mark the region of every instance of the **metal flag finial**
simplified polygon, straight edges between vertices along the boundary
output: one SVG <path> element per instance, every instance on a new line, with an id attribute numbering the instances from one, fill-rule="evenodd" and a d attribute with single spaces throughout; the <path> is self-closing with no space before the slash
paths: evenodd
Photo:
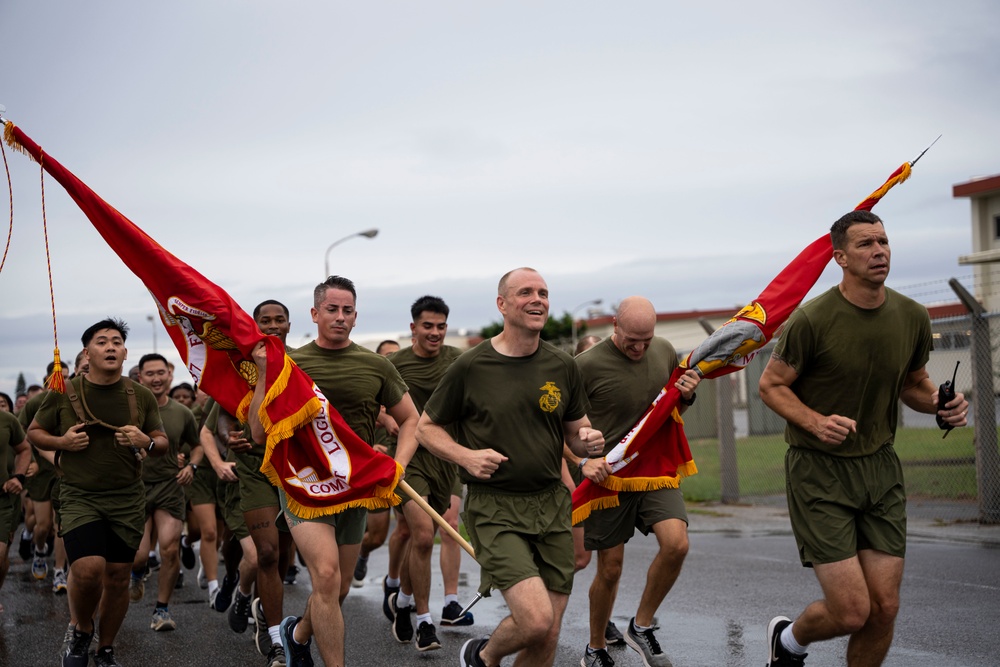
<path id="1" fill-rule="evenodd" d="M 916 163 L 943 135 L 939 134 L 937 138 L 936 138 L 915 158 L 908 163 L 911 167 L 916 164 Z"/>

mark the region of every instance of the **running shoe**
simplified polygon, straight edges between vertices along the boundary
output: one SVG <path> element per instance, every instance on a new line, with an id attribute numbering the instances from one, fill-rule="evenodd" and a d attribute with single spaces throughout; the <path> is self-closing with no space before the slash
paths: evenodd
<path id="1" fill-rule="evenodd" d="M 252 600 L 250 596 L 245 596 L 237 589 L 234 597 L 234 601 L 228 612 L 228 622 L 229 626 L 234 632 L 241 633 L 246 631 L 250 614 Z"/>
<path id="2" fill-rule="evenodd" d="M 313 667 L 314 663 L 311 655 L 310 648 L 312 641 L 312 637 L 304 644 L 299 644 L 293 640 L 293 635 L 294 629 L 301 617 L 288 616 L 280 623 L 280 633 L 282 641 L 282 645 L 285 654 L 287 667 Z"/>
<path id="3" fill-rule="evenodd" d="M 204 590 L 208 588 L 208 583 L 206 575 L 203 566 L 200 566 L 197 577 L 198 584 L 200 588 Z"/>
<path id="4" fill-rule="evenodd" d="M 235 571 L 235 579 L 231 580 L 228 574 L 224 577 L 221 585 L 217 591 L 211 606 L 220 613 L 226 611 L 232 603 L 234 591 L 236 591 L 240 577 L 239 570 Z"/>
<path id="5" fill-rule="evenodd" d="M 645 667 L 670 667 L 671 663 L 662 650 L 655 636 L 652 628 L 640 632 L 635 629 L 634 617 L 630 620 L 625 639 L 626 643 L 639 654 Z"/>
<path id="6" fill-rule="evenodd" d="M 166 608 L 156 608 L 151 618 L 150 628 L 155 631 L 159 632 L 176 630 L 177 625 Z"/>
<path id="7" fill-rule="evenodd" d="M 155 552 L 149 555 L 147 563 L 147 566 L 150 571 L 155 571 L 159 569 L 161 564 L 158 557 Z"/>
<path id="8" fill-rule="evenodd" d="M 69 640 L 65 645 L 62 660 L 62 667 L 87 667 L 89 660 L 89 650 L 90 644 L 93 638 L 93 633 L 81 632 L 74 626 L 67 630 L 67 635 Z"/>
<path id="9" fill-rule="evenodd" d="M 277 643 L 271 645 L 267 654 L 266 655 L 266 667 L 287 667 L 287 661 L 283 646 Z"/>
<path id="10" fill-rule="evenodd" d="M 605 632 L 605 639 L 608 646 L 622 646 L 626 643 L 623 635 L 614 623 L 609 620 Z M 657 629 L 655 626 L 653 629 Z"/>
<path id="11" fill-rule="evenodd" d="M 283 583 L 286 585 L 295 585 L 297 576 L 300 571 L 299 567 L 291 563 L 288 568 L 283 579 Z"/>
<path id="12" fill-rule="evenodd" d="M 133 571 L 130 578 L 129 589 L 129 600 L 134 603 L 142 600 L 144 595 L 145 583 L 141 575 L 137 576 Z"/>
<path id="13" fill-rule="evenodd" d="M 395 639 L 401 643 L 408 643 L 413 640 L 413 627 L 409 612 L 409 606 L 405 608 L 400 608 L 396 606 L 399 593 L 397 592 L 390 595 L 389 603 L 393 611 L 392 633 Z"/>
<path id="14" fill-rule="evenodd" d="M 45 554 L 40 554 L 36 551 L 32 561 L 31 571 L 34 578 L 40 581 L 46 579 L 48 572 L 48 566 L 46 556 Z"/>
<path id="15" fill-rule="evenodd" d="M 192 547 L 187 542 L 189 536 L 185 535 L 181 537 L 180 546 L 180 557 L 183 567 L 187 569 L 194 569 L 196 562 L 196 555 Z"/>
<path id="16" fill-rule="evenodd" d="M 32 542 L 33 534 L 22 531 L 18 548 L 18 552 L 23 561 L 28 561 L 32 559 L 33 551 L 33 544 Z"/>
<path id="17" fill-rule="evenodd" d="M 259 653 L 263 656 L 268 656 L 268 651 L 272 649 L 272 644 L 268 630 L 268 626 L 261 601 L 258 597 L 253 599 L 251 606 L 251 614 L 255 623 L 255 644 Z"/>
<path id="18" fill-rule="evenodd" d="M 53 593 L 60 595 L 67 593 L 67 575 L 65 571 L 60 569 L 55 569 L 54 571 L 52 589 Z"/>
<path id="19" fill-rule="evenodd" d="M 439 649 L 442 646 L 436 634 L 435 627 L 432 623 L 422 622 L 417 626 L 415 646 L 417 650 L 422 652 Z"/>
<path id="20" fill-rule="evenodd" d="M 94 655 L 94 663 L 95 667 L 124 667 L 115 659 L 113 648 L 109 646 L 100 648 Z"/>
<path id="21" fill-rule="evenodd" d="M 793 622 L 785 616 L 777 616 L 770 620 L 767 630 L 767 638 L 769 649 L 769 658 L 768 667 L 799 667 L 804 665 L 807 654 L 798 655 L 790 652 L 782 645 L 780 638 L 784 629 Z"/>
<path id="22" fill-rule="evenodd" d="M 179 569 L 177 578 L 174 587 L 176 591 L 177 590 L 182 589 L 184 585 L 184 569 Z"/>
<path id="23" fill-rule="evenodd" d="M 460 667 L 487 667 L 485 663 L 480 657 L 480 653 L 483 647 L 487 644 L 489 637 L 473 638 L 465 642 L 460 653 Z"/>
<path id="24" fill-rule="evenodd" d="M 351 583 L 352 587 L 359 588 L 364 586 L 364 582 L 367 575 L 368 565 L 368 557 L 359 555 L 355 565 L 353 574 L 353 578 Z"/>
<path id="25" fill-rule="evenodd" d="M 474 618 L 472 612 L 466 612 L 463 614 L 463 608 L 458 602 L 453 601 L 443 608 L 441 619 L 441 624 L 452 626 L 466 626 L 474 624 Z"/>
<path id="26" fill-rule="evenodd" d="M 382 609 L 384 614 L 390 622 L 394 622 L 394 615 L 391 607 L 389 603 L 389 599 L 392 594 L 399 592 L 399 586 L 389 586 L 387 583 L 388 575 L 385 576 L 382 583 L 383 591 L 383 602 Z"/>
<path id="27" fill-rule="evenodd" d="M 591 651 L 589 648 L 584 650 L 584 655 L 580 663 L 581 667 L 614 667 L 615 663 L 609 654 L 606 648 L 601 648 Z"/>

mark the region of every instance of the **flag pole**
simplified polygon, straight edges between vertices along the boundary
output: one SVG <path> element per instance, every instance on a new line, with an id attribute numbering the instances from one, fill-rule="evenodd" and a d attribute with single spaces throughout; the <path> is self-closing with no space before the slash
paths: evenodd
<path id="1" fill-rule="evenodd" d="M 433 521 L 457 543 L 475 560 L 475 553 L 473 547 L 436 511 L 409 485 L 405 481 L 399 480 L 397 488 L 402 490 L 422 509 L 431 517 Z"/>

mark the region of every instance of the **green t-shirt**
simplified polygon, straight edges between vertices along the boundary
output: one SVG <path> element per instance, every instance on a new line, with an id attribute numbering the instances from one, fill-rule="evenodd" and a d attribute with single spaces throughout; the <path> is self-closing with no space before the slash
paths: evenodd
<path id="1" fill-rule="evenodd" d="M 641 361 L 633 361 L 620 350 L 609 337 L 574 358 L 580 369 L 590 406 L 588 416 L 594 428 L 601 431 L 606 441 L 604 455 L 611 451 L 636 424 L 668 381 L 671 373 L 679 365 L 676 351 L 666 339 L 654 337 Z"/>
<path id="2" fill-rule="evenodd" d="M 17 415 L 17 419 L 26 432 L 49 390 L 46 391 L 38 393 L 30 399 L 28 401 Z M 36 463 L 38 467 L 37 475 L 44 475 L 54 472 L 55 468 L 48 460 L 35 452 L 34 446 L 32 446 L 32 458 Z"/>
<path id="3" fill-rule="evenodd" d="M 504 493 L 537 493 L 560 481 L 564 435 L 563 424 L 586 416 L 589 407 L 579 370 L 571 357 L 543 340 L 534 354 L 524 357 L 508 357 L 497 352 L 489 339 L 460 356 L 450 367 L 425 407 L 425 412 L 435 423 L 443 426 L 456 424 L 458 443 L 473 450 L 492 449 L 509 457 L 488 480 L 477 480 L 460 468 L 463 482 L 490 486 Z"/>
<path id="4" fill-rule="evenodd" d="M 59 451 L 59 465 L 63 472 L 62 482 L 89 492 L 121 489 L 140 480 L 140 468 L 130 448 L 118 445 L 114 440 L 115 430 L 96 424 L 86 428 L 90 444 L 79 452 Z M 123 379 L 111 385 L 95 385 L 82 376 L 71 380 L 78 394 L 85 392 L 86 402 L 93 416 L 111 425 L 122 426 L 130 424 L 130 411 Z M 49 392 L 35 417 L 39 426 L 52 435 L 62 435 L 78 420 L 67 394 Z M 146 434 L 163 429 L 155 398 L 149 390 L 137 383 L 133 383 L 138 416 L 138 428 Z"/>
<path id="5" fill-rule="evenodd" d="M 158 408 L 169 443 L 167 453 L 161 456 L 151 456 L 144 459 L 142 477 L 145 483 L 156 483 L 165 481 L 175 478 L 179 470 L 177 462 L 177 456 L 185 444 L 192 448 L 199 445 L 199 433 L 196 420 L 191 410 L 174 400 L 168 397 L 167 404 Z"/>
<path id="6" fill-rule="evenodd" d="M 453 362 L 462 354 L 461 350 L 452 346 L 443 346 L 436 356 L 427 358 L 416 355 L 411 347 L 399 350 L 388 357 L 399 372 L 409 389 L 410 395 L 418 412 L 422 412 L 426 403 Z M 453 479 L 456 469 L 454 464 L 439 459 L 423 447 L 418 447 L 407 469 L 417 470 L 428 476 L 447 474 Z M 449 428 L 449 432 L 454 436 L 453 429 Z"/>
<path id="7" fill-rule="evenodd" d="M 886 287 L 885 303 L 874 309 L 863 309 L 849 303 L 836 286 L 796 310 L 787 323 L 774 352 L 799 374 L 791 389 L 804 404 L 824 416 L 835 414 L 857 421 L 857 433 L 849 433 L 847 439 L 839 445 L 825 445 L 811 434 L 789 422 L 784 438 L 791 446 L 817 450 L 833 455 L 852 457 L 868 455 L 893 442 L 898 419 L 900 395 L 907 375 L 926 366 L 932 346 L 931 327 L 926 307 Z"/>
<path id="8" fill-rule="evenodd" d="M 368 444 L 374 443 L 376 423 L 381 406 L 393 407 L 399 403 L 407 391 L 407 387 L 396 369 L 388 359 L 352 342 L 346 348 L 334 350 L 322 348 L 313 341 L 288 354 L 292 359 L 313 381 L 354 432 Z"/>
<path id="9" fill-rule="evenodd" d="M 0 411 L 0 487 L 10 479 L 9 471 L 12 467 L 14 458 L 14 448 L 25 440 L 25 431 L 14 414 L 6 411 Z"/>
<path id="10" fill-rule="evenodd" d="M 225 414 L 231 421 L 231 429 L 236 430 L 242 429 L 244 437 L 253 445 L 250 451 L 242 453 L 246 456 L 251 456 L 261 459 L 266 453 L 266 445 L 256 443 L 252 438 L 250 424 L 242 423 L 234 416 L 225 411 L 214 399 L 209 399 L 205 406 L 207 411 L 204 426 L 210 430 L 215 438 L 217 447 L 223 460 L 228 460 L 229 453 L 239 457 L 228 446 L 228 432 L 219 433 L 218 423 L 221 415 Z"/>

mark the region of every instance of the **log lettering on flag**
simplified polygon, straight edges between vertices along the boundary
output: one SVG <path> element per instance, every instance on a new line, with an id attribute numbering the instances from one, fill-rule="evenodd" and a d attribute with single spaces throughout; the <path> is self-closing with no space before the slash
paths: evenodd
<path id="1" fill-rule="evenodd" d="M 289 510 L 304 518 L 336 513 L 350 507 L 382 508 L 400 503 L 394 491 L 403 470 L 393 459 L 374 450 L 352 431 L 311 380 L 287 355 L 278 338 L 263 335 L 252 318 L 223 290 L 160 245 L 44 151 L 12 123 L 6 121 L 3 135 L 8 145 L 30 156 L 66 190 L 111 248 L 150 291 L 170 338 L 196 382 L 226 410 L 245 423 L 255 383 L 265 381 L 266 393 L 259 415 L 267 433 L 266 452 L 261 471 L 287 494 Z M 267 378 L 258 378 L 251 351 L 263 339 L 267 348 Z"/>

